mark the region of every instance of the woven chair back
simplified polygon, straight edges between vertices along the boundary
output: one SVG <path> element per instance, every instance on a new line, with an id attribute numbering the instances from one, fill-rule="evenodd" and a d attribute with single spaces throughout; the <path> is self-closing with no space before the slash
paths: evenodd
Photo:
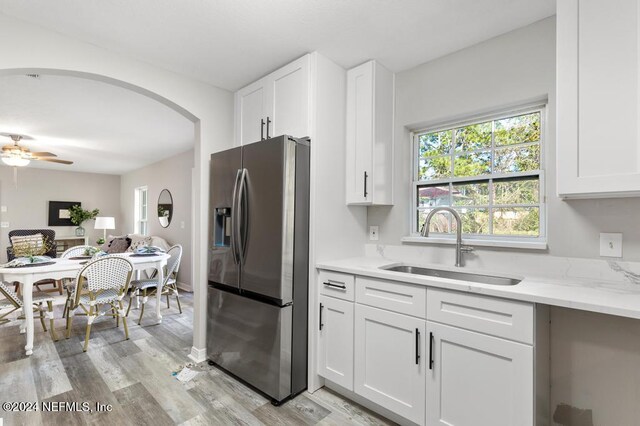
<path id="1" fill-rule="evenodd" d="M 22 300 L 18 297 L 16 293 L 5 284 L 4 282 L 0 281 L 0 293 L 17 308 L 19 308 L 23 306 Z"/>
<path id="2" fill-rule="evenodd" d="M 95 247 L 88 245 L 81 245 L 79 246 L 75 246 L 68 249 L 63 253 L 62 253 L 60 257 L 63 258 L 67 258 L 79 256 L 85 256 L 86 250 L 89 249 L 95 249 Z"/>
<path id="3" fill-rule="evenodd" d="M 123 257 L 114 255 L 101 257 L 91 261 L 80 270 L 76 277 L 77 286 L 76 287 L 76 294 L 82 287 L 81 283 L 87 283 L 87 290 L 94 293 L 103 290 L 116 290 L 120 293 L 126 291 L 130 283 L 133 267 L 130 261 Z"/>

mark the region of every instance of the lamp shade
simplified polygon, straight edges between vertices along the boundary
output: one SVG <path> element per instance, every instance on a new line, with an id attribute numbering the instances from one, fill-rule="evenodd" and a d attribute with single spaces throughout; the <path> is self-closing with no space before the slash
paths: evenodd
<path id="1" fill-rule="evenodd" d="M 94 229 L 115 229 L 115 221 L 114 217 L 97 217 L 96 216 Z"/>
<path id="2" fill-rule="evenodd" d="M 2 162 L 10 166 L 16 166 L 20 167 L 28 165 L 30 163 L 30 159 L 22 158 L 18 156 L 4 156 L 1 158 Z"/>

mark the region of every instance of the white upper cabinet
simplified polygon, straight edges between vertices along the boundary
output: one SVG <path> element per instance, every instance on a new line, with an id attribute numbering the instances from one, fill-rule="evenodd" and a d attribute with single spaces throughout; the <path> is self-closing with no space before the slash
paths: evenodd
<path id="1" fill-rule="evenodd" d="M 347 71 L 347 99 L 346 200 L 347 204 L 366 205 L 391 205 L 393 201 L 392 193 L 393 175 L 393 129 L 394 107 L 394 74 L 373 60 Z"/>
<path id="2" fill-rule="evenodd" d="M 564 0 L 557 3 L 557 184 L 558 194 L 563 197 L 590 198 L 640 195 L 639 82 L 640 75 L 639 62 L 639 0 Z"/>
<path id="3" fill-rule="evenodd" d="M 271 137 L 286 134 L 296 137 L 310 136 L 310 97 L 311 93 L 310 72 L 310 53 L 253 83 L 237 91 L 235 97 L 236 145 L 243 145 Z"/>

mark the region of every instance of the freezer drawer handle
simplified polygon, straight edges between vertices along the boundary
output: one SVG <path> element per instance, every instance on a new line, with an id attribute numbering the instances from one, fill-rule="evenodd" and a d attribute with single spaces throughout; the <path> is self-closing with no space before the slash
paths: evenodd
<path id="1" fill-rule="evenodd" d="M 367 198 L 368 194 L 367 189 L 367 183 L 368 175 L 366 171 L 364 173 L 364 198 Z"/>
<path id="2" fill-rule="evenodd" d="M 269 127 L 271 122 L 272 122 L 269 117 L 267 117 L 266 126 L 266 138 L 269 139 Z"/>
<path id="3" fill-rule="evenodd" d="M 429 355 L 429 369 L 432 370 L 433 368 L 434 363 L 433 356 L 434 336 L 432 332 L 430 332 L 430 336 Z"/>
<path id="4" fill-rule="evenodd" d="M 320 303 L 319 318 L 319 330 L 322 330 L 323 326 L 322 315 L 323 309 L 324 307 L 322 303 Z"/>
<path id="5" fill-rule="evenodd" d="M 261 119 L 261 140 L 265 140 L 264 135 L 264 129 L 265 123 L 264 119 Z"/>
<path id="6" fill-rule="evenodd" d="M 329 281 L 325 282 L 322 283 L 326 286 L 327 286 L 335 288 L 340 288 L 338 289 L 346 290 L 346 285 L 342 283 L 343 284 L 335 284 Z"/>
<path id="7" fill-rule="evenodd" d="M 415 364 L 418 365 L 419 365 L 420 356 L 419 347 L 420 337 L 420 333 L 418 328 L 416 328 L 416 333 L 415 352 Z"/>

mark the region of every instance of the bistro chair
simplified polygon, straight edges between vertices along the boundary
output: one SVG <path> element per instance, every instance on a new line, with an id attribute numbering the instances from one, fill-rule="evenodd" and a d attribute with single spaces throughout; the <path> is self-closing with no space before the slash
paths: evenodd
<path id="1" fill-rule="evenodd" d="M 82 314 L 87 316 L 87 324 L 83 351 L 87 351 L 92 323 L 100 316 L 110 316 L 116 318 L 116 326 L 119 327 L 119 320 L 122 319 L 126 339 L 129 339 L 127 323 L 122 303 L 122 299 L 127 292 L 130 283 L 133 270 L 133 266 L 130 261 L 121 256 L 104 256 L 91 261 L 78 272 L 75 280 L 76 284 L 68 310 L 66 337 L 70 337 L 72 324 L 75 312 L 79 308 L 83 310 Z M 108 309 L 101 311 L 101 307 L 107 305 Z"/>
<path id="2" fill-rule="evenodd" d="M 7 260 L 10 261 L 27 253 L 34 255 L 42 255 L 56 258 L 57 254 L 57 248 L 55 240 L 55 231 L 51 229 L 17 229 L 9 231 L 8 237 L 11 245 L 7 249 Z M 62 283 L 58 281 L 50 279 L 46 279 L 34 283 L 34 287 L 41 292 L 59 292 L 62 296 L 63 292 Z M 53 289 L 42 290 L 39 286 L 53 284 Z M 19 294 L 19 283 L 14 283 L 14 291 Z"/>
<path id="3" fill-rule="evenodd" d="M 39 314 L 40 321 L 45 332 L 47 331 L 45 320 L 45 316 L 50 320 L 50 333 L 53 340 L 57 341 L 54 325 L 53 297 L 44 292 L 33 292 L 32 299 L 33 304 L 32 309 Z M 22 298 L 7 286 L 4 282 L 0 281 L 0 292 L 5 298 L 0 300 L 0 310 L 11 309 L 5 313 L 0 315 L 0 325 L 9 321 L 8 316 L 17 310 L 24 309 Z M 25 319 L 24 314 L 17 319 Z M 46 310 L 43 305 L 44 303 L 48 304 Z"/>
<path id="4" fill-rule="evenodd" d="M 75 246 L 68 249 L 60 255 L 60 258 L 69 258 L 83 256 L 87 255 L 87 253 L 98 249 L 94 247 L 89 245 L 82 245 L 78 246 Z M 73 293 L 75 290 L 75 280 L 71 279 L 62 279 L 64 289 L 65 288 L 67 295 L 63 312 L 62 318 L 65 318 L 68 311 L 68 307 L 70 306 Z"/>
<path id="5" fill-rule="evenodd" d="M 169 300 L 170 295 L 175 295 L 180 315 L 182 313 L 178 289 L 177 288 L 177 275 L 181 261 L 182 251 L 182 246 L 178 244 L 171 247 L 167 252 L 170 256 L 167 263 L 163 282 L 160 284 L 157 276 L 150 278 L 132 281 L 130 295 L 129 303 L 126 315 L 128 316 L 131 308 L 133 297 L 137 299 L 142 295 L 142 303 L 138 323 L 140 326 L 144 310 L 144 308 L 150 296 L 157 295 L 158 286 L 163 295 L 166 295 L 168 308 L 170 307 Z"/>

